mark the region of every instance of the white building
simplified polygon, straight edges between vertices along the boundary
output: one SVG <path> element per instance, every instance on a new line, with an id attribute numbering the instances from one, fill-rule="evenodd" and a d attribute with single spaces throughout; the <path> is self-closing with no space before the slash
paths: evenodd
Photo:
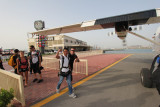
<path id="1" fill-rule="evenodd" d="M 46 37 L 45 46 L 45 50 L 56 50 L 66 48 L 71 49 L 69 48 L 74 48 L 78 51 L 85 51 L 90 49 L 90 46 L 87 45 L 87 43 L 81 40 L 76 39 L 65 35 L 57 35 L 55 36 L 48 36 Z M 39 51 L 38 42 L 38 38 L 30 38 L 29 37 L 28 42 L 29 47 L 30 45 L 34 45 L 37 51 L 38 49 Z"/>

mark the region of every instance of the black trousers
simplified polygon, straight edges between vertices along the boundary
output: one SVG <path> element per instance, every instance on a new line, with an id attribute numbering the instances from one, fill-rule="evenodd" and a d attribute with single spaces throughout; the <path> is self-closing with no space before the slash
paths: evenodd
<path id="1" fill-rule="evenodd" d="M 0 64 L 0 69 L 1 69 L 5 70 L 4 69 L 2 62 Z"/>
<path id="2" fill-rule="evenodd" d="M 15 69 L 14 73 L 17 74 L 18 74 L 17 71 L 17 69 Z"/>
<path id="3" fill-rule="evenodd" d="M 36 64 L 31 64 L 31 67 L 34 73 L 38 73 L 41 74 L 41 69 L 40 71 L 39 63 L 34 63 Z"/>

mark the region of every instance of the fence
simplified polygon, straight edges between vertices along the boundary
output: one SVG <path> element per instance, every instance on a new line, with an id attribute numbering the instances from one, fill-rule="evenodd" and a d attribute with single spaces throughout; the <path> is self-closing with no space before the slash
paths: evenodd
<path id="1" fill-rule="evenodd" d="M 22 105 L 23 106 L 25 106 L 25 102 L 24 91 L 23 81 L 22 76 L 14 74 L 15 73 L 8 72 L 4 70 L 1 70 L 0 68 L 0 89 L 2 88 L 8 90 L 11 88 L 14 89 L 14 95 L 15 99 L 19 101 Z"/>
<path id="2" fill-rule="evenodd" d="M 78 73 L 88 75 L 88 61 L 85 59 L 80 59 L 80 62 L 76 62 L 75 61 L 74 66 L 73 69 L 74 67 L 73 71 L 74 73 Z M 43 59 L 42 66 L 46 69 L 59 70 L 59 59 L 54 58 L 50 58 L 44 57 Z"/>

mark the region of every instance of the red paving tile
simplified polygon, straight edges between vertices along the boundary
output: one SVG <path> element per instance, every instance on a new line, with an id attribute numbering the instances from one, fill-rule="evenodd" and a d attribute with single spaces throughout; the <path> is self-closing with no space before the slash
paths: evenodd
<path id="1" fill-rule="evenodd" d="M 31 76 L 29 73 L 29 81 L 28 86 L 24 88 L 26 103 L 26 105 L 27 107 L 35 102 L 36 102 L 56 92 L 56 86 L 59 80 L 58 76 L 57 75 L 58 71 L 54 70 L 45 69 L 45 71 L 42 71 L 42 73 L 44 81 L 41 83 L 34 83 L 32 82 L 33 78 L 33 73 Z M 82 58 L 88 60 L 88 69 L 89 75 L 90 75 L 103 68 L 109 65 L 110 65 L 118 60 L 119 60 L 128 55 L 126 54 L 101 54 L 103 55 L 98 55 L 86 57 Z M 86 75 L 82 74 L 77 74 L 73 73 L 73 83 L 74 83 L 86 77 Z M 66 81 L 64 81 L 61 86 L 61 89 L 66 87 L 67 85 Z M 6 63 L 4 67 L 8 69 L 8 70 L 12 68 L 8 68 L 8 67 Z M 37 76 L 39 76 L 38 74 Z"/>

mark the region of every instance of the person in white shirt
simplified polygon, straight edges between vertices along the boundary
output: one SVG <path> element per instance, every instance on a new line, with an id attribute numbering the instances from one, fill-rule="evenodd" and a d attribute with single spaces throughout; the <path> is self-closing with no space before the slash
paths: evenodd
<path id="1" fill-rule="evenodd" d="M 28 58 L 30 61 L 29 60 L 30 64 L 30 67 L 29 68 L 33 69 L 34 74 L 34 78 L 33 82 L 36 82 L 38 80 L 36 74 L 37 73 L 39 73 L 40 77 L 39 81 L 36 83 L 40 83 L 43 82 L 41 71 L 40 69 L 41 65 L 41 53 L 39 51 L 35 50 L 35 48 L 32 44 L 30 47 L 30 53 L 28 54 Z"/>
<path id="2" fill-rule="evenodd" d="M 72 91 L 71 76 L 71 72 L 69 64 L 70 57 L 69 59 L 68 49 L 66 48 L 64 48 L 63 51 L 63 55 L 59 55 L 59 51 L 60 52 L 63 50 L 59 49 L 56 55 L 56 58 L 59 59 L 60 59 L 60 68 L 59 77 L 60 79 L 56 88 L 56 92 L 59 93 L 59 91 L 61 84 L 66 76 L 66 80 L 68 84 L 69 92 L 69 97 L 76 98 L 76 95 L 72 92 L 73 90 Z"/>

